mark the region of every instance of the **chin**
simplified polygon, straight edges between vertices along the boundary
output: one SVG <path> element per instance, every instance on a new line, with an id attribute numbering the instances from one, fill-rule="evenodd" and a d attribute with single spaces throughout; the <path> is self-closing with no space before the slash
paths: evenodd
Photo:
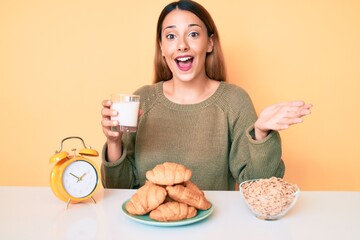
<path id="1" fill-rule="evenodd" d="M 185 82 L 192 82 L 194 79 L 194 77 L 190 76 L 189 77 L 183 76 L 176 76 L 174 79 L 178 80 L 176 81 Z"/>

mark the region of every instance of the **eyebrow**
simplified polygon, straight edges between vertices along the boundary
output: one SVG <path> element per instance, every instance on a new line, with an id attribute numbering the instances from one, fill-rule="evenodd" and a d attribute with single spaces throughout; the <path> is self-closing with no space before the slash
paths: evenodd
<path id="1" fill-rule="evenodd" d="M 194 23 L 193 24 L 189 24 L 188 27 L 191 27 L 196 26 L 201 28 L 202 27 L 198 24 Z M 170 25 L 166 27 L 163 29 L 163 31 L 169 28 L 176 28 L 176 25 Z"/>

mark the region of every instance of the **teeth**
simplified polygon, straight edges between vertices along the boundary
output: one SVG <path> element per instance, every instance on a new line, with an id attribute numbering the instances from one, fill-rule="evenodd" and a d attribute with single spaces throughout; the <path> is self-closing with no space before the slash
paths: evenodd
<path id="1" fill-rule="evenodd" d="M 189 60 L 192 58 L 190 57 L 180 57 L 182 58 L 177 58 L 177 61 L 184 61 L 184 62 Z"/>

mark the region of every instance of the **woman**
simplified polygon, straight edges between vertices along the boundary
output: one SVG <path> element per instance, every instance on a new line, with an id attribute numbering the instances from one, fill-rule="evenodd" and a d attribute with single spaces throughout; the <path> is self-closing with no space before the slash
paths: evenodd
<path id="1" fill-rule="evenodd" d="M 141 95 L 141 114 L 138 125 L 137 133 L 112 132 L 110 127 L 117 126 L 118 122 L 109 120 L 118 113 L 110 110 L 111 101 L 107 100 L 103 101 L 102 122 L 103 131 L 107 139 L 103 152 L 102 179 L 105 188 L 138 188 L 145 183 L 145 173 L 156 165 L 168 161 L 180 163 L 192 170 L 193 176 L 191 180 L 203 190 L 233 190 L 237 182 L 256 178 L 283 177 L 285 168 L 281 156 L 281 145 L 278 131 L 288 128 L 290 125 L 302 122 L 302 117 L 309 114 L 311 105 L 300 101 L 280 103 L 271 106 L 262 111 L 257 118 L 253 104 L 247 93 L 240 87 L 226 83 L 225 68 L 217 29 L 209 13 L 198 3 L 191 1 L 180 1 L 171 3 L 164 8 L 158 19 L 156 39 L 155 68 L 155 80 L 153 85 L 145 86 L 134 92 Z"/>

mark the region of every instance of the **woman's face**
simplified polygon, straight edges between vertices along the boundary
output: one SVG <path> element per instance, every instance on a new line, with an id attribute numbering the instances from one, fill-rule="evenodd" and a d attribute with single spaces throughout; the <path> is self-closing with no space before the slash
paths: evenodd
<path id="1" fill-rule="evenodd" d="M 162 54 L 173 74 L 173 78 L 182 81 L 190 81 L 195 79 L 206 78 L 205 65 L 206 53 L 212 51 L 213 47 L 213 42 L 211 37 L 208 37 L 207 30 L 203 22 L 194 14 L 188 11 L 176 9 L 169 13 L 165 18 L 162 25 L 162 37 L 160 45 L 162 50 Z"/>

